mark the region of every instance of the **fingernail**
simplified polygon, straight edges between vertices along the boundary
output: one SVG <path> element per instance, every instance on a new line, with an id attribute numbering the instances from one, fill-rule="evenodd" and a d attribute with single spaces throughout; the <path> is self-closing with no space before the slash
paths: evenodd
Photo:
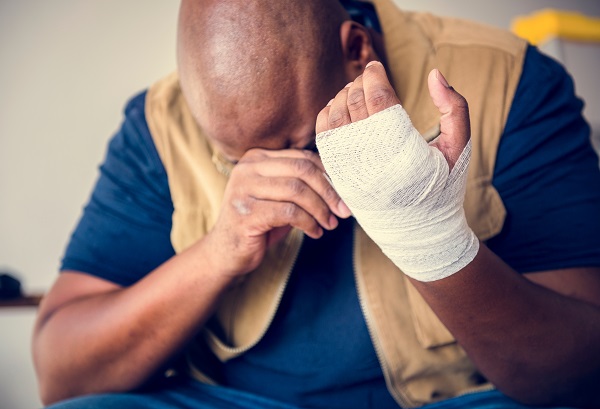
<path id="1" fill-rule="evenodd" d="M 350 82 L 343 88 L 349 88 L 353 83 L 354 82 Z"/>
<path id="2" fill-rule="evenodd" d="M 331 214 L 328 223 L 329 229 L 335 229 L 338 225 L 338 221 L 334 214 Z"/>
<path id="3" fill-rule="evenodd" d="M 366 66 L 365 68 L 368 68 L 373 65 L 377 64 L 381 65 L 382 64 L 378 61 L 370 61 Z"/>
<path id="4" fill-rule="evenodd" d="M 338 203 L 338 212 L 341 217 L 346 218 L 352 215 L 352 212 L 344 202 L 345 201 L 341 200 Z"/>
<path id="5" fill-rule="evenodd" d="M 326 106 L 331 106 L 334 100 L 335 99 L 331 99 L 327 104 Z"/>
<path id="6" fill-rule="evenodd" d="M 445 78 L 437 68 L 436 71 L 436 77 L 438 80 L 443 86 L 447 88 L 451 88 L 449 84 Z"/>

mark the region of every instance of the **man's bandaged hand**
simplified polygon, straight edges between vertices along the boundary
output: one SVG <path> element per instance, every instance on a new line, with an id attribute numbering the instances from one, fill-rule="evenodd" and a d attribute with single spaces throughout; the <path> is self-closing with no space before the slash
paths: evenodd
<path id="1" fill-rule="evenodd" d="M 400 105 L 381 64 L 372 62 L 366 69 L 363 75 L 347 86 L 321 112 L 317 120 L 317 145 L 324 165 L 335 188 L 366 232 L 392 261 L 409 276 L 421 281 L 431 281 L 444 278 L 460 270 L 473 260 L 479 248 L 479 242 L 466 222 L 463 207 L 467 168 L 470 156 L 468 107 L 465 100 L 450 87 L 436 69 L 429 75 L 429 88 L 434 103 L 441 111 L 441 134 L 433 145 L 427 144 L 412 124 L 407 114 Z"/>

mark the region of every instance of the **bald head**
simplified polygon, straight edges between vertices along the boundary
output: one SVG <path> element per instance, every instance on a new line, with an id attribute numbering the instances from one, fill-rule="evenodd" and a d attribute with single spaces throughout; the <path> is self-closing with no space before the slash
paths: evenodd
<path id="1" fill-rule="evenodd" d="M 182 0 L 178 37 L 178 63 L 182 88 L 194 115 L 209 137 L 227 145 L 239 144 L 241 148 L 248 148 L 252 145 L 277 148 L 288 147 L 279 145 L 280 134 L 286 127 L 297 128 L 311 116 L 313 126 L 317 111 L 344 85 L 343 70 L 343 56 L 339 33 L 341 24 L 349 18 L 337 0 L 300 0 L 278 1 L 236 0 Z"/>

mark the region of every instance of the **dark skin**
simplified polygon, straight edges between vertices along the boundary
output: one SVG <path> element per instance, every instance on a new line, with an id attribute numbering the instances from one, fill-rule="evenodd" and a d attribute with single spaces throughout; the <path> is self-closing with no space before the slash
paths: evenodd
<path id="1" fill-rule="evenodd" d="M 190 34 L 198 22 L 184 18 L 198 10 L 188 10 L 180 20 L 179 57 L 182 86 L 195 116 L 214 144 L 231 160 L 237 162 L 228 183 L 219 219 L 210 233 L 127 289 L 79 271 L 62 272 L 40 307 L 32 345 L 42 398 L 45 404 L 88 393 L 128 391 L 143 385 L 181 350 L 209 318 L 219 297 L 237 277 L 249 273 L 259 264 L 268 246 L 285 235 L 294 226 L 314 238 L 337 226 L 336 217 L 349 217 L 349 211 L 322 175 L 323 167 L 317 155 L 305 149 L 313 144 L 315 119 L 321 107 L 349 82 L 364 74 L 348 88 L 344 88 L 318 118 L 317 131 L 343 125 L 398 102 L 380 64 L 363 71 L 369 61 L 380 59 L 369 31 L 354 23 L 344 22 L 339 31 L 341 52 L 332 77 L 321 87 L 306 86 L 318 77 L 316 69 L 307 59 L 294 62 L 294 76 L 285 80 L 286 87 L 281 87 L 280 67 L 289 65 L 288 55 L 275 53 L 261 83 L 260 108 L 248 115 L 234 103 L 212 86 L 220 76 L 218 71 L 198 71 L 198 50 L 192 47 L 198 33 Z M 591 381 L 598 381 L 599 357 L 593 354 L 600 342 L 600 277 L 598 269 L 572 269 L 526 275 L 538 284 L 519 276 L 483 246 L 474 261 L 454 276 L 432 283 L 414 283 L 488 378 L 508 394 L 526 402 L 544 403 L 550 398 L 571 403 L 593 402 Z M 442 114 L 443 134 L 437 145 L 451 162 L 468 138 L 468 111 L 465 100 L 438 87 L 431 92 Z M 183 6 L 210 9 L 219 2 L 183 2 Z M 223 108 L 218 115 L 205 115 L 215 105 Z M 240 81 L 234 87 L 244 87 L 250 81 Z M 266 127 L 275 118 L 288 118 Z M 257 96 L 252 89 L 248 101 Z"/>
<path id="2" fill-rule="evenodd" d="M 600 381 L 600 268 L 575 268 L 527 274 L 523 276 L 517 273 L 481 243 L 480 250 L 473 261 L 454 275 L 438 281 L 428 282 L 411 281 L 487 378 L 506 394 L 524 403 L 535 405 L 562 405 L 588 407 L 598 407 L 600 403 L 597 389 Z M 384 66 L 375 64 L 366 69 L 363 75 L 338 93 L 336 97 L 318 116 L 317 133 L 360 120 L 400 102 L 387 78 Z M 441 134 L 434 145 L 443 152 L 451 168 L 469 139 L 470 128 L 467 103 L 458 93 L 436 78 L 440 75 L 435 69 L 429 76 L 430 94 L 441 115 Z"/>

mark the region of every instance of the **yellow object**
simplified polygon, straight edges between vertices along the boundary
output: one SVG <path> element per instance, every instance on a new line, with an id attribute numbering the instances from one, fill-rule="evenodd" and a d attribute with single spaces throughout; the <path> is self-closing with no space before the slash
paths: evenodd
<path id="1" fill-rule="evenodd" d="M 586 16 L 580 13 L 548 9 L 544 9 L 528 16 L 518 17 L 513 20 L 512 29 L 514 33 L 535 45 L 541 44 L 552 38 L 561 38 L 576 41 L 600 42 L 600 18 L 594 18 Z"/>

